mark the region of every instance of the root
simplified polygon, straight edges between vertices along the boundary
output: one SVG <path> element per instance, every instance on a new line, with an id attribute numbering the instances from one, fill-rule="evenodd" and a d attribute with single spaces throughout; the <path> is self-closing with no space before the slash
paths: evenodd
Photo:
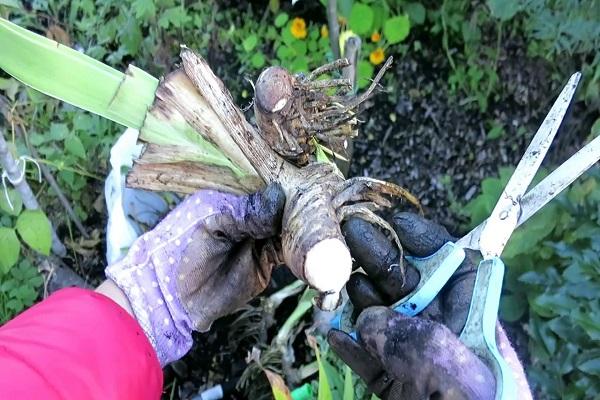
<path id="1" fill-rule="evenodd" d="M 403 198 L 407 200 L 423 214 L 423 210 L 417 198 L 407 190 L 395 184 L 367 177 L 356 177 L 346 180 L 343 184 L 340 193 L 333 200 L 334 207 L 338 208 L 346 202 L 368 199 L 374 201 L 383 195 L 388 195 L 397 198 Z M 390 202 L 379 204 L 386 207 Z"/>
<path id="2" fill-rule="evenodd" d="M 352 85 L 349 79 L 331 79 L 330 80 L 308 81 L 302 84 L 304 90 L 315 90 L 340 87 L 341 88 L 351 89 Z"/>
<path id="3" fill-rule="evenodd" d="M 393 61 L 393 57 L 389 57 L 385 63 L 379 71 L 369 87 L 365 92 L 355 98 L 350 102 L 345 104 L 345 108 L 351 109 L 355 108 L 360 104 L 365 101 L 370 97 L 371 97 L 375 89 L 379 84 L 379 83 L 383 77 L 384 73 L 390 68 Z"/>
<path id="4" fill-rule="evenodd" d="M 398 248 L 400 256 L 398 265 L 399 264 L 402 276 L 404 278 L 405 271 L 403 263 L 403 248 L 395 231 L 386 221 L 373 212 L 383 207 L 391 207 L 391 202 L 384 196 L 406 198 L 422 212 L 422 209 L 417 199 L 409 192 L 400 186 L 371 178 L 363 177 L 355 177 L 347 180 L 343 182 L 338 193 L 332 200 L 332 205 L 337 211 L 336 215 L 340 223 L 352 215 L 360 215 L 360 217 L 387 231 Z"/>
<path id="5" fill-rule="evenodd" d="M 338 59 L 317 68 L 310 73 L 307 78 L 309 80 L 313 80 L 322 75 L 331 72 L 342 69 L 350 65 L 349 59 L 344 58 L 342 59 Z"/>
<path id="6" fill-rule="evenodd" d="M 388 223 L 372 211 L 392 205 L 386 196 L 404 198 L 421 210 L 419 203 L 413 195 L 399 186 L 370 178 L 353 178 L 346 181 L 337 168 L 330 163 L 316 163 L 313 154 L 318 144 L 316 138 L 333 143 L 339 143 L 354 135 L 358 123 L 356 107 L 374 93 L 379 81 L 391 62 L 390 58 L 375 78 L 370 88 L 358 97 L 344 94 L 349 81 L 343 79 L 315 80 L 318 76 L 348 65 L 346 60 L 333 62 L 314 71 L 308 77 L 291 75 L 282 67 L 271 67 L 262 72 L 257 80 L 254 107 L 260 134 L 247 122 L 220 80 L 216 78 L 204 60 L 188 49 L 183 49 L 182 56 L 185 73 L 194 86 L 202 100 L 202 107 L 192 109 L 184 102 L 176 101 L 176 109 L 188 124 L 198 132 L 204 132 L 217 123 L 227 132 L 261 178 L 266 182 L 279 182 L 286 194 L 286 203 L 282 219 L 281 249 L 284 262 L 296 276 L 324 294 L 321 305 L 328 309 L 336 308 L 340 293 L 351 274 L 352 260 L 340 229 L 340 222 L 352 215 L 357 215 L 389 232 L 402 255 L 402 248 L 395 232 Z"/>
<path id="7" fill-rule="evenodd" d="M 292 75 L 280 67 L 271 67 L 262 72 L 256 83 L 255 106 L 256 119 L 263 137 L 277 153 L 298 166 L 304 166 L 315 160 L 315 147 L 309 144 L 315 139 L 327 147 L 339 138 L 347 139 L 357 135 L 357 126 L 360 122 L 357 118 L 358 106 L 372 96 L 385 72 L 390 67 L 392 60 L 391 56 L 378 73 L 367 91 L 358 96 L 351 93 L 352 81 L 344 78 L 316 79 L 326 73 L 334 73 L 348 66 L 349 62 L 345 59 L 337 60 L 317 68 L 308 75 Z"/>
<path id="8" fill-rule="evenodd" d="M 343 249 L 335 243 L 336 239 L 350 256 L 342 237 L 335 209 L 331 206 L 331 201 L 343 181 L 341 174 L 331 164 L 312 164 L 301 169 L 296 184 L 289 188 L 282 224 L 282 247 L 285 261 L 295 275 L 313 286 L 322 292 L 340 292 L 351 271 L 346 266 L 342 266 L 339 260 L 328 260 L 326 253 L 320 253 L 326 248 L 320 243 L 328 243 L 327 248 L 334 248 L 336 252 L 341 254 Z M 317 281 L 313 278 L 316 270 L 325 277 Z"/>

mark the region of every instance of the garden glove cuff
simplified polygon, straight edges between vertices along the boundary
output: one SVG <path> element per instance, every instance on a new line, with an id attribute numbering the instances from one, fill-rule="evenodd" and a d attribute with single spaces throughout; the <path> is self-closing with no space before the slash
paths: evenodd
<path id="1" fill-rule="evenodd" d="M 108 267 L 106 273 L 124 292 L 131 304 L 134 314 L 149 338 L 158 355 L 161 364 L 165 365 L 180 358 L 192 347 L 191 330 L 207 331 L 215 319 L 233 312 L 262 291 L 268 284 L 272 268 L 277 263 L 274 245 L 269 239 L 279 232 L 285 197 L 280 185 L 272 184 L 261 192 L 246 196 L 240 196 L 208 190 L 199 191 L 182 202 L 153 229 L 137 239 L 124 259 Z"/>

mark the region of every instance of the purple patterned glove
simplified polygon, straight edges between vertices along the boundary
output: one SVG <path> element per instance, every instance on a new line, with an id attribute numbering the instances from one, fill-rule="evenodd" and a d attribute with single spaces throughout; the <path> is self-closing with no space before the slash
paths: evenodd
<path id="1" fill-rule="evenodd" d="M 280 185 L 272 184 L 260 192 L 247 196 L 238 196 L 210 190 L 202 190 L 187 198 L 164 218 L 154 229 L 141 236 L 135 241 L 124 259 L 106 268 L 106 275 L 123 290 L 129 301 L 136 317 L 154 347 L 163 366 L 182 357 L 192 346 L 191 330 L 205 331 L 209 329 L 213 321 L 236 310 L 262 291 L 268 284 L 272 268 L 276 263 L 276 253 L 271 238 L 279 233 L 285 197 Z"/>

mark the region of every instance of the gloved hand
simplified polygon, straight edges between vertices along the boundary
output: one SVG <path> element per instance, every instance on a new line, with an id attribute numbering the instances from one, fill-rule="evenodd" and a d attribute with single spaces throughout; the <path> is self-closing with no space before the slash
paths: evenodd
<path id="1" fill-rule="evenodd" d="M 262 291 L 268 284 L 276 256 L 272 241 L 268 240 L 279 232 L 285 199 L 285 195 L 278 184 L 272 184 L 260 192 L 247 196 L 238 196 L 210 190 L 202 190 L 187 198 L 172 211 L 153 229 L 137 239 L 124 259 L 106 268 L 107 277 L 116 283 L 129 300 L 132 310 L 157 352 L 161 365 L 177 360 L 189 350 L 192 344 L 191 330 L 207 331 L 214 320 L 236 310 Z"/>
<path id="2" fill-rule="evenodd" d="M 373 392 L 384 399 L 493 399 L 495 394 L 495 379 L 489 368 L 456 337 L 464 326 L 469 310 L 476 273 L 475 254 L 468 252 L 464 262 L 433 302 L 418 317 L 410 318 L 378 305 L 390 305 L 411 292 L 418 285 L 419 273 L 408 262 L 404 261 L 405 271 L 399 269 L 399 250 L 384 234 L 370 224 L 357 217 L 348 221 L 342 228 L 353 257 L 367 274 L 353 274 L 346 287 L 353 304 L 360 314 L 355 325 L 358 335 L 358 343 L 342 331 L 331 330 L 328 340 L 333 349 L 356 373 L 362 377 Z M 417 215 L 409 213 L 400 213 L 393 218 L 392 224 L 406 252 L 415 256 L 424 257 L 432 254 L 448 241 L 454 240 L 444 228 Z M 501 329 L 497 335 L 500 350 L 515 373 L 520 393 L 526 398 L 531 398 L 522 368 L 504 333 Z"/>

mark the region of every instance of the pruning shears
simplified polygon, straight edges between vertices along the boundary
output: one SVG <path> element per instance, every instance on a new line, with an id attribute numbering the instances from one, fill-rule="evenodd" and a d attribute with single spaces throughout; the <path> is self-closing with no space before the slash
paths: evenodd
<path id="1" fill-rule="evenodd" d="M 420 273 L 420 282 L 411 293 L 391 306 L 396 311 L 408 316 L 415 316 L 425 309 L 438 294 L 465 259 L 465 249 L 478 250 L 483 258 L 479 264 L 469 312 L 465 325 L 460 335 L 460 340 L 485 362 L 492 370 L 496 379 L 496 400 L 517 399 L 515 380 L 510 369 L 498 350 L 495 337 L 498 310 L 505 267 L 500 257 L 505 246 L 515 229 L 527 220 L 600 159 L 600 137 L 595 138 L 528 192 L 526 192 L 552 143 L 575 93 L 581 74 L 577 72 L 571 76 L 526 150 L 488 219 L 456 242 L 448 242 L 432 255 L 424 258 L 410 257 L 406 258 Z M 351 318 L 353 305 L 348 301 L 334 324 L 339 329 L 353 333 Z"/>

